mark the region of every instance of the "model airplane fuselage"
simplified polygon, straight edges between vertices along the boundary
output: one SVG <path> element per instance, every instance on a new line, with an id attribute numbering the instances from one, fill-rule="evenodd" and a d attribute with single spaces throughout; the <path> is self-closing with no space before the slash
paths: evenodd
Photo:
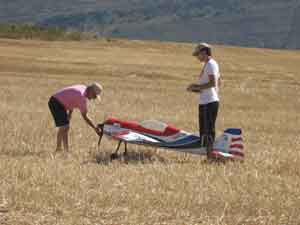
<path id="1" fill-rule="evenodd" d="M 122 142 L 124 142 L 126 148 L 128 143 L 144 145 L 172 150 L 179 152 L 183 152 L 201 155 L 207 155 L 207 147 L 201 147 L 200 136 L 184 131 L 167 124 L 155 120 L 145 121 L 139 123 L 132 121 L 124 121 L 114 118 L 108 118 L 105 122 L 100 125 L 103 132 L 106 136 L 119 141 L 118 150 Z M 242 160 L 244 156 L 243 147 L 242 133 L 240 129 L 226 129 L 222 135 L 216 139 L 212 147 L 212 154 L 216 157 L 223 158 L 238 159 Z"/>

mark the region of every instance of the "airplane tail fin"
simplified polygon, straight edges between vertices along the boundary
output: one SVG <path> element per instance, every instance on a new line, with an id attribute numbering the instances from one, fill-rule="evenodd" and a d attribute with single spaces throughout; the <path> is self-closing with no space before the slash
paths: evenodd
<path id="1" fill-rule="evenodd" d="M 242 129 L 231 128 L 230 129 L 226 129 L 222 135 L 217 138 L 216 139 L 214 144 L 212 153 L 213 157 L 218 158 L 238 160 L 244 160 L 244 148 L 242 134 Z"/>

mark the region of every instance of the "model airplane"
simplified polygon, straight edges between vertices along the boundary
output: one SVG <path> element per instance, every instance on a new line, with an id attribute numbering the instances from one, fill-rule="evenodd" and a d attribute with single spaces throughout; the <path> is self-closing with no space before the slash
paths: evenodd
<path id="1" fill-rule="evenodd" d="M 111 117 L 104 121 L 104 123 L 97 125 L 102 131 L 102 135 L 100 136 L 98 144 L 100 149 L 101 141 L 103 134 L 115 140 L 119 141 L 117 149 L 111 156 L 112 159 L 117 158 L 117 154 L 122 142 L 125 143 L 125 150 L 124 154 L 127 154 L 127 143 L 143 145 L 167 149 L 175 151 L 201 155 L 207 155 L 208 147 L 201 147 L 200 138 L 199 136 L 179 129 L 162 122 L 153 120 L 144 121 L 140 123 L 132 121 L 124 121 Z M 244 157 L 242 133 L 241 129 L 230 128 L 232 129 L 226 129 L 221 136 L 217 137 L 210 151 L 211 157 L 219 159 L 244 160 Z"/>

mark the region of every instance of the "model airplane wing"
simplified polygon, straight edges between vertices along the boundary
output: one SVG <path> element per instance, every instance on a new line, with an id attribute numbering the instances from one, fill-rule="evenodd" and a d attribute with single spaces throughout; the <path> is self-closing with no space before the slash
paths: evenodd
<path id="1" fill-rule="evenodd" d="M 105 134 L 117 140 L 124 141 L 129 143 L 140 144 L 147 144 L 151 145 L 152 144 L 154 145 L 159 143 L 160 142 L 152 138 L 136 132 L 128 130 L 119 131 L 109 132 L 106 129 Z"/>

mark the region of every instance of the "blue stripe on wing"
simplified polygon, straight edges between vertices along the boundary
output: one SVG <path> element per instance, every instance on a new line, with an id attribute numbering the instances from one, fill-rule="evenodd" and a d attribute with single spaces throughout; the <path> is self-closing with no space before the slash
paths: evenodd
<path id="1" fill-rule="evenodd" d="M 200 140 L 199 136 L 193 135 L 187 135 L 186 137 L 181 139 L 177 141 L 167 143 L 170 145 L 187 145 L 185 144 L 189 143 L 193 142 L 198 141 Z"/>
<path id="2" fill-rule="evenodd" d="M 226 133 L 233 135 L 241 135 L 242 134 L 242 130 L 237 128 L 231 128 L 227 129 L 223 132 Z"/>
<path id="3" fill-rule="evenodd" d="M 177 141 L 171 142 L 166 142 L 162 143 L 161 147 L 178 148 L 186 148 L 199 147 L 200 143 L 200 139 L 199 136 L 193 135 L 189 135 Z"/>

